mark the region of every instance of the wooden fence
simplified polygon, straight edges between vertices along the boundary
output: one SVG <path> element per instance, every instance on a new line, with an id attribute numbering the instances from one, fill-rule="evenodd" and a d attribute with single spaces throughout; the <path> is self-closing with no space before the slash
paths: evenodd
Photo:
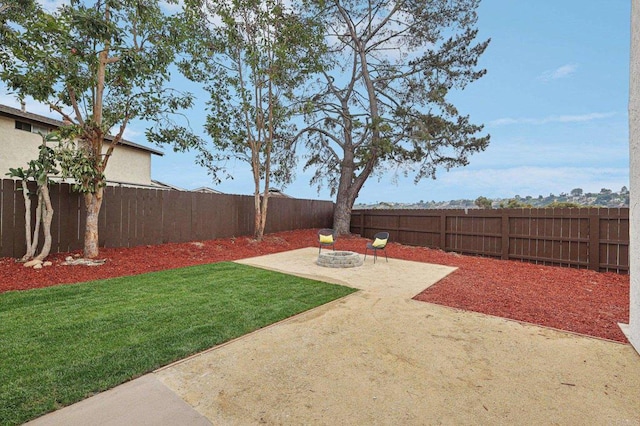
<path id="1" fill-rule="evenodd" d="M 205 240 L 253 234 L 254 201 L 252 196 L 246 196 L 113 186 L 105 187 L 105 193 L 99 219 L 99 246 L 104 247 L 129 247 L 142 245 Z M 73 251 L 83 248 L 85 219 L 84 204 L 81 195 L 72 191 L 69 184 L 52 184 L 51 195 L 54 211 L 52 230 L 52 253 Z M 266 227 L 267 233 L 298 229 L 330 227 L 333 219 L 333 203 L 329 201 L 306 200 L 276 197 L 269 199 L 268 219 Z M 21 257 L 26 248 L 24 227 L 25 223 L 23 194 L 18 189 L 20 185 L 18 181 L 5 179 L 0 181 L 0 257 Z"/>
<path id="2" fill-rule="evenodd" d="M 461 253 L 555 265 L 621 273 L 629 273 L 629 208 L 588 208 L 574 209 L 562 208 L 558 209 L 435 210 L 354 210 L 351 219 L 351 232 L 370 238 L 378 231 L 389 231 L 391 240 L 404 244 L 423 246 Z"/>

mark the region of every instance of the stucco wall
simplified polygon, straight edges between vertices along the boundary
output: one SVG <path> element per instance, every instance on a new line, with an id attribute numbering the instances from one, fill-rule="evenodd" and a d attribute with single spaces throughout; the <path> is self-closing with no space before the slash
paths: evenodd
<path id="1" fill-rule="evenodd" d="M 112 156 L 108 161 L 105 175 L 109 181 L 113 181 L 138 184 L 147 185 L 151 185 L 151 154 L 147 152 L 132 148 L 122 145 L 118 145 L 114 150 Z"/>
<path id="2" fill-rule="evenodd" d="M 634 347 L 640 353 L 640 73 L 640 5 L 638 1 L 632 1 L 631 31 L 630 85 L 629 108 L 630 161 L 630 278 L 631 282 L 630 293 L 630 321 L 627 336 Z"/>
<path id="3" fill-rule="evenodd" d="M 15 120 L 4 117 L 0 117 L 0 176 L 5 179 L 9 168 L 27 167 L 29 161 L 37 157 L 38 147 L 41 143 L 41 139 L 40 135 L 21 130 L 15 129 Z"/>
<path id="4" fill-rule="evenodd" d="M 15 120 L 4 116 L 0 116 L 0 177 L 5 177 L 10 168 L 26 167 L 29 161 L 36 158 L 41 140 L 40 135 L 22 130 L 15 129 Z M 151 153 L 142 150 L 120 145 L 114 151 L 112 157 L 109 161 L 105 173 L 108 180 L 113 181 L 145 185 L 151 185 Z"/>

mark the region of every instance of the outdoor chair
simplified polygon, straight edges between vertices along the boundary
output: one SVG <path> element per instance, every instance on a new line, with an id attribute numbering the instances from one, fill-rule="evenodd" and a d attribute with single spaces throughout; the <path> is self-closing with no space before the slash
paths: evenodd
<path id="1" fill-rule="evenodd" d="M 388 259 L 386 251 L 386 247 L 389 237 L 389 232 L 379 232 L 374 235 L 374 241 L 366 243 L 364 260 L 366 261 L 366 258 L 368 250 L 372 250 L 374 254 L 374 263 L 376 262 L 377 256 L 377 250 L 384 250 L 386 260 L 388 263 Z"/>
<path id="2" fill-rule="evenodd" d="M 318 231 L 319 253 L 320 254 L 323 246 L 327 247 L 331 246 L 335 252 L 335 243 L 337 239 L 337 234 L 333 229 L 329 229 L 325 228 Z"/>

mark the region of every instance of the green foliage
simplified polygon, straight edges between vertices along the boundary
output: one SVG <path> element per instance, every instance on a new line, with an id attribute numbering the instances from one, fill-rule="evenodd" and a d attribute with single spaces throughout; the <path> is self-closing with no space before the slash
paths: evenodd
<path id="1" fill-rule="evenodd" d="M 169 71 L 176 54 L 175 44 L 179 41 L 176 18 L 165 14 L 157 3 L 134 0 L 81 1 L 73 0 L 49 14 L 35 1 L 23 1 L 22 8 L 10 7 L 3 14 L 0 35 L 0 77 L 20 99 L 30 95 L 36 100 L 47 104 L 70 124 L 64 129 L 63 138 L 78 138 L 80 147 L 76 159 L 85 159 L 78 168 L 91 167 L 90 177 L 79 181 L 86 185 L 82 191 L 92 192 L 102 185 L 104 170 L 109 158 L 102 149 L 105 137 L 115 128 L 112 146 L 117 145 L 128 123 L 135 118 L 156 120 L 156 126 L 172 126 L 167 115 L 192 103 L 190 95 L 176 92 L 166 87 L 170 77 Z"/>
<path id="2" fill-rule="evenodd" d="M 492 200 L 487 198 L 488 197 L 480 196 L 475 200 L 474 204 L 480 208 L 483 209 L 491 209 L 492 207 Z"/>
<path id="3" fill-rule="evenodd" d="M 320 188 L 325 184 L 337 195 L 334 223 L 340 233 L 348 233 L 348 215 L 362 186 L 372 174 L 380 176 L 389 171 L 406 175 L 413 174 L 416 182 L 427 177 L 435 178 L 437 170 L 467 165 L 471 154 L 486 149 L 490 136 L 481 134 L 484 126 L 473 124 L 468 116 L 461 114 L 449 99 L 451 92 L 461 90 L 485 74 L 485 70 L 477 68 L 477 62 L 490 41 L 475 42 L 478 0 L 459 1 L 437 0 L 423 2 L 409 1 L 401 2 L 348 0 L 312 1 L 316 8 L 309 7 L 309 12 L 321 17 L 326 33 L 327 53 L 324 60 L 325 66 L 320 77 L 306 89 L 300 103 L 300 111 L 304 114 L 307 127 L 301 132 L 310 151 L 305 167 L 316 170 L 311 182 Z"/>
<path id="4" fill-rule="evenodd" d="M 218 263 L 79 284 L 0 294 L 0 418 L 3 424 L 18 424 L 117 385 L 175 361 L 301 312 L 351 293 L 353 289 L 232 263 Z"/>
<path id="5" fill-rule="evenodd" d="M 335 0 L 321 3 L 327 6 L 323 11 L 327 32 L 341 31 L 345 35 L 333 37 L 328 54 L 333 68 L 325 68 L 325 82 L 317 84 L 312 98 L 315 109 L 305 108 L 308 130 L 308 145 L 313 153 L 306 166 L 318 167 L 314 181 L 319 184 L 326 179 L 332 188 L 338 188 L 343 160 L 354 154 L 353 166 L 354 180 L 361 176 L 366 179 L 375 166 L 381 173 L 393 168 L 405 174 L 415 172 L 415 181 L 428 177 L 434 178 L 439 167 L 447 169 L 467 164 L 469 154 L 486 149 L 489 136 L 476 136 L 484 127 L 470 123 L 469 117 L 460 114 L 455 106 L 447 100 L 450 91 L 460 89 L 484 75 L 486 70 L 475 70 L 479 58 L 488 45 L 488 41 L 474 43 L 477 33 L 475 28 L 477 1 L 460 2 L 440 1 L 396 3 L 392 6 L 381 0 L 372 2 Z"/>
<path id="6" fill-rule="evenodd" d="M 321 47 L 322 35 L 316 23 L 309 18 L 302 17 L 278 0 L 192 0 L 185 2 L 184 18 L 189 36 L 184 46 L 187 55 L 179 64 L 180 69 L 187 78 L 202 85 L 210 94 L 205 130 L 211 139 L 211 144 L 203 140 L 191 140 L 187 146 L 177 146 L 178 150 L 193 148 L 198 152 L 200 164 L 208 168 L 215 181 L 232 178 L 226 166 L 232 158 L 250 163 L 254 172 L 262 181 L 273 179 L 283 185 L 290 182 L 296 159 L 291 144 L 293 128 L 290 121 L 293 111 L 289 104 L 295 91 L 318 66 L 316 53 Z"/>
<path id="7" fill-rule="evenodd" d="M 79 144 L 74 141 L 65 141 L 60 143 L 57 149 L 57 154 L 59 159 L 62 172 L 63 179 L 71 178 L 73 183 L 73 189 L 82 193 L 95 193 L 98 188 L 106 186 L 106 179 L 104 174 L 100 168 L 96 168 L 92 156 L 85 151 L 89 148 L 87 144 Z"/>
<path id="8" fill-rule="evenodd" d="M 105 169 L 129 122 L 134 119 L 152 121 L 155 133 L 177 127 L 172 118 L 177 111 L 192 106 L 192 96 L 169 88 L 170 71 L 182 39 L 181 20 L 164 12 L 160 2 L 133 0 L 68 0 L 52 13 L 45 11 L 37 1 L 24 1 L 26 6 L 23 11 L 13 7 L 6 9 L 0 17 L 0 77 L 19 98 L 29 96 L 48 105 L 67 123 L 61 130 L 61 137 L 75 142 L 74 151 L 64 150 L 64 174 L 76 180 L 75 187 L 84 193 L 87 220 L 84 247 L 85 257 L 96 257 L 98 253 L 98 216 L 102 201 L 102 188 L 105 184 Z M 177 134 L 178 145 L 183 134 Z M 178 0 L 166 0 L 175 5 Z"/>
<path id="9" fill-rule="evenodd" d="M 566 202 L 559 201 L 555 201 L 545 206 L 545 208 L 577 208 L 586 207 L 577 203 L 565 201 Z"/>
<path id="10" fill-rule="evenodd" d="M 514 198 L 510 199 L 505 203 L 506 202 L 500 202 L 499 206 L 501 207 L 499 208 L 530 208 L 534 207 L 531 204 L 523 202 L 519 199 Z"/>

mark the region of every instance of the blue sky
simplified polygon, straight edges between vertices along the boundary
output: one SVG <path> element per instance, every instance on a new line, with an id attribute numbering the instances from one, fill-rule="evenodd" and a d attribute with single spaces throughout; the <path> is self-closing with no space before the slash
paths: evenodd
<path id="1" fill-rule="evenodd" d="M 379 179 L 373 176 L 358 196 L 357 203 L 392 202 L 441 201 L 463 198 L 474 199 L 480 196 L 495 198 L 557 194 L 579 187 L 588 192 L 598 192 L 602 187 L 616 190 L 629 185 L 628 112 L 630 0 L 529 0 L 483 0 L 479 10 L 479 39 L 492 38 L 491 42 L 480 63 L 488 71 L 486 76 L 454 95 L 454 103 L 463 114 L 470 114 L 473 123 L 484 123 L 492 139 L 487 151 L 471 156 L 469 166 L 438 172 L 436 180 L 427 179 L 414 186 L 413 179 L 387 175 Z M 196 165 L 192 154 L 174 153 L 166 146 L 164 157 L 153 157 L 152 178 L 187 189 L 214 185 L 204 169 Z M 223 192 L 249 195 L 253 190 L 249 166 L 238 162 L 234 167 L 235 178 L 215 187 Z M 327 188 L 319 192 L 308 184 L 312 173 L 299 170 L 295 181 L 284 190 L 295 198 L 330 199 Z M 132 141 L 145 144 L 143 123 L 132 123 L 125 136 Z M 191 124 L 197 129 L 204 121 L 204 114 L 199 109 L 190 113 Z M 0 103 L 17 106 L 17 102 L 0 85 Z M 46 113 L 41 107 L 28 103 L 28 111 Z"/>

